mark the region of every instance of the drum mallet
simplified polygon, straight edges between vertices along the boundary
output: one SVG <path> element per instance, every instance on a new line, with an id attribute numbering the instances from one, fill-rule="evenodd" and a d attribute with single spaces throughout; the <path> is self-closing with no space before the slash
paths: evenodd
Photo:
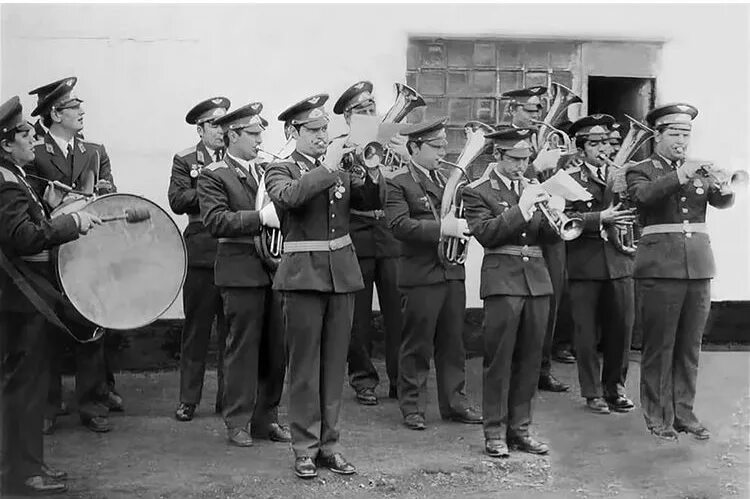
<path id="1" fill-rule="evenodd" d="M 124 214 L 111 216 L 100 217 L 101 222 L 109 222 L 119 220 L 124 220 L 128 223 L 138 223 L 150 219 L 150 213 L 148 209 L 140 207 L 125 208 Z"/>

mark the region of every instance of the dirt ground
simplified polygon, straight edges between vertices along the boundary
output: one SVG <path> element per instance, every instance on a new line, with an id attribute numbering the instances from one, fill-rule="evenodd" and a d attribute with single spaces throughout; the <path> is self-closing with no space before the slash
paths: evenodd
<path id="1" fill-rule="evenodd" d="M 539 393 L 535 407 L 534 433 L 552 446 L 550 455 L 542 458 L 514 452 L 509 459 L 499 460 L 484 456 L 481 427 L 442 422 L 437 414 L 433 376 L 430 380 L 430 406 L 427 431 L 416 432 L 403 428 L 396 401 L 387 399 L 387 382 L 378 388 L 381 404 L 370 408 L 355 403 L 352 390 L 345 386 L 340 428 L 344 455 L 358 467 L 357 475 L 345 478 L 323 470 L 314 481 L 298 480 L 291 471 L 292 455 L 288 445 L 259 441 L 252 448 L 240 449 L 227 445 L 222 420 L 212 412 L 216 381 L 215 372 L 209 372 L 202 406 L 192 423 L 179 423 L 173 419 L 178 387 L 178 372 L 117 374 L 118 387 L 126 402 L 126 412 L 112 415 L 113 432 L 96 435 L 82 428 L 73 414 L 60 418 L 57 432 L 46 440 L 46 461 L 69 472 L 70 498 L 194 498 L 274 497 L 417 498 L 450 497 L 485 498 L 526 497 L 537 498 L 697 498 L 750 497 L 748 487 L 750 464 L 750 352 L 703 352 L 696 411 L 714 434 L 708 443 L 682 437 L 678 443 L 662 444 L 647 434 L 640 409 L 628 414 L 596 415 L 585 412 L 578 392 L 575 366 L 554 364 L 554 373 L 577 388 L 566 394 Z M 481 359 L 470 359 L 467 364 L 467 391 L 475 407 L 481 407 Z M 638 357 L 632 359 L 627 391 L 634 400 L 638 400 Z M 72 390 L 72 379 L 65 379 L 66 386 Z M 383 362 L 377 365 L 384 377 Z M 284 405 L 281 420 L 287 421 Z"/>

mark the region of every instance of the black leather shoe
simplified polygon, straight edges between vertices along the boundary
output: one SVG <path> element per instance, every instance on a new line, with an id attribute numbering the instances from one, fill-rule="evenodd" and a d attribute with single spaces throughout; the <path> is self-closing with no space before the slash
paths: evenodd
<path id="1" fill-rule="evenodd" d="M 586 406 L 589 411 L 598 414 L 610 414 L 610 409 L 607 403 L 600 397 L 586 398 Z"/>
<path id="2" fill-rule="evenodd" d="M 296 475 L 300 478 L 306 479 L 313 478 L 318 476 L 317 469 L 313 459 L 307 456 L 297 457 L 294 464 L 294 471 Z"/>
<path id="3" fill-rule="evenodd" d="M 113 391 L 108 391 L 104 396 L 102 400 L 102 404 L 106 406 L 110 411 L 117 412 L 124 412 L 124 402 L 122 397 L 117 393 Z"/>
<path id="4" fill-rule="evenodd" d="M 26 495 L 45 495 L 60 494 L 67 491 L 67 485 L 64 483 L 49 477 L 42 475 L 37 475 L 26 479 L 20 492 Z"/>
<path id="5" fill-rule="evenodd" d="M 319 455 L 317 460 L 320 467 L 324 467 L 335 473 L 345 475 L 350 475 L 356 473 L 356 468 L 343 457 L 341 453 L 334 453 L 333 455 L 327 456 L 321 456 Z"/>
<path id="6" fill-rule="evenodd" d="M 576 357 L 567 349 L 561 349 L 553 354 L 553 359 L 559 363 L 572 364 L 576 363 Z"/>
<path id="7" fill-rule="evenodd" d="M 408 428 L 414 430 L 424 430 L 426 427 L 425 422 L 425 418 L 421 415 L 417 413 L 412 413 L 404 417 L 404 425 Z"/>
<path id="8" fill-rule="evenodd" d="M 508 447 L 506 443 L 503 439 L 487 439 L 485 442 L 485 452 L 488 456 L 493 457 L 504 458 L 509 457 L 509 451 Z"/>
<path id="9" fill-rule="evenodd" d="M 571 388 L 566 384 L 558 380 L 550 374 L 540 376 L 538 383 L 538 389 L 540 390 L 554 392 L 566 392 Z"/>
<path id="10" fill-rule="evenodd" d="M 253 427 L 252 436 L 254 438 L 265 439 L 277 442 L 291 442 L 291 434 L 288 427 L 277 423 L 272 423 L 257 432 Z"/>
<path id="11" fill-rule="evenodd" d="M 180 403 L 180 404 L 175 412 L 175 419 L 185 422 L 190 421 L 193 419 L 196 409 L 196 405 L 184 403 Z"/>
<path id="12" fill-rule="evenodd" d="M 55 432 L 56 426 L 56 418 L 45 418 L 43 419 L 42 432 L 45 435 L 51 435 Z"/>
<path id="13" fill-rule="evenodd" d="M 396 385 L 390 385 L 389 390 L 388 397 L 391 399 L 396 399 L 398 398 L 398 394 L 397 387 Z"/>
<path id="14" fill-rule="evenodd" d="M 45 464 L 42 464 L 41 469 L 43 475 L 55 480 L 65 480 L 68 476 L 66 472 L 52 468 Z"/>
<path id="15" fill-rule="evenodd" d="M 674 429 L 678 432 L 687 433 L 692 435 L 695 439 L 700 440 L 708 440 L 710 437 L 710 433 L 708 429 L 701 424 L 693 425 L 683 425 L 675 424 Z"/>
<path id="16" fill-rule="evenodd" d="M 443 417 L 444 420 L 447 420 L 467 424 L 481 424 L 483 420 L 482 416 L 475 410 L 471 408 L 465 408 L 459 411 Z"/>
<path id="17" fill-rule="evenodd" d="M 100 416 L 95 416 L 93 417 L 82 417 L 81 420 L 82 424 L 88 429 L 94 432 L 101 433 L 109 432 L 111 429 L 108 418 Z"/>
<path id="18" fill-rule="evenodd" d="M 533 437 L 527 435 L 525 436 L 508 437 L 508 443 L 511 449 L 518 450 L 533 454 L 544 455 L 549 452 L 549 447 L 545 444 L 534 439 Z"/>
<path id="19" fill-rule="evenodd" d="M 242 447 L 249 447 L 253 445 L 253 441 L 252 438 L 245 428 L 241 428 L 227 429 L 227 435 L 229 443 L 235 446 Z"/>
<path id="20" fill-rule="evenodd" d="M 676 431 L 672 428 L 662 427 L 655 427 L 650 429 L 651 433 L 656 437 L 661 440 L 667 441 L 674 442 L 678 441 L 678 435 Z"/>
<path id="21" fill-rule="evenodd" d="M 631 400 L 626 397 L 622 395 L 619 395 L 615 397 L 610 397 L 604 398 L 610 409 L 616 412 L 624 413 L 632 411 L 634 408 L 634 404 Z"/>
<path id="22" fill-rule="evenodd" d="M 362 405 L 378 405 L 378 400 L 373 388 L 362 388 L 356 391 L 356 401 Z"/>

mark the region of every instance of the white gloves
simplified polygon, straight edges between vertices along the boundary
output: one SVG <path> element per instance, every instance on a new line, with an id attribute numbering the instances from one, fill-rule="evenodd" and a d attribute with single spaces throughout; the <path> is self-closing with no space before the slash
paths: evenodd
<path id="1" fill-rule="evenodd" d="M 259 213 L 261 224 L 268 227 L 280 229 L 280 223 L 274 204 L 269 202 L 261 209 Z"/>
<path id="2" fill-rule="evenodd" d="M 446 217 L 442 219 L 440 228 L 441 236 L 447 236 L 467 239 L 470 235 L 468 225 L 465 219 L 456 217 L 453 213 L 449 213 Z"/>

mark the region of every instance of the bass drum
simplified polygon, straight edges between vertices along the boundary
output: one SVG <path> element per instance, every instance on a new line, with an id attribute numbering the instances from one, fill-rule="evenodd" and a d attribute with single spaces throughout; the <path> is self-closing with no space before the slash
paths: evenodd
<path id="1" fill-rule="evenodd" d="M 183 237 L 174 221 L 160 206 L 145 198 L 130 194 L 116 193 L 90 199 L 74 199 L 62 204 L 52 213 L 52 217 L 77 211 L 82 209 L 100 217 L 124 216 L 126 209 L 147 210 L 151 216 L 147 220 L 132 223 L 122 220 L 104 222 L 76 240 L 61 245 L 57 250 L 56 269 L 62 291 L 81 315 L 96 325 L 109 329 L 121 330 L 142 327 L 154 321 L 168 309 L 178 296 L 184 282 L 187 266 L 187 252 Z"/>

